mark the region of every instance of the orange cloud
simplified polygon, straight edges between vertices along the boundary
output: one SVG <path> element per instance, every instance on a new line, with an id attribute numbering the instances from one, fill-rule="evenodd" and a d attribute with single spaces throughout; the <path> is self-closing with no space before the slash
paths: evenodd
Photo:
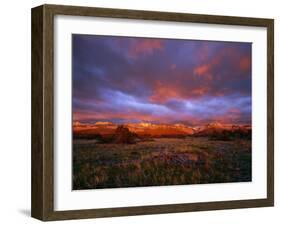
<path id="1" fill-rule="evenodd" d="M 209 81 L 213 80 L 213 76 L 212 72 L 214 68 L 216 68 L 220 63 L 221 65 L 224 59 L 228 59 L 228 61 L 232 62 L 233 67 L 242 70 L 243 72 L 247 72 L 251 67 L 251 57 L 247 56 L 243 56 L 242 59 L 240 54 L 236 49 L 232 47 L 228 47 L 223 49 L 214 56 L 213 57 L 209 62 L 206 62 L 194 68 L 193 73 L 198 76 L 200 76 L 205 79 Z"/>
<path id="2" fill-rule="evenodd" d="M 181 96 L 179 92 L 178 88 L 174 87 L 170 85 L 165 85 L 162 83 L 158 81 L 155 85 L 152 96 L 150 96 L 149 100 L 152 102 L 164 103 L 165 102 L 169 99 L 174 98 L 178 98 Z"/>
<path id="3" fill-rule="evenodd" d="M 162 104 L 172 99 L 185 99 L 202 96 L 208 93 L 210 89 L 209 88 L 208 86 L 203 86 L 193 89 L 188 89 L 188 88 L 177 83 L 176 82 L 172 84 L 164 84 L 159 81 L 155 83 L 152 95 L 149 97 L 149 101 L 154 103 L 158 103 Z"/>
<path id="4" fill-rule="evenodd" d="M 250 70 L 251 66 L 251 59 L 248 57 L 243 57 L 240 61 L 239 65 L 241 70 L 245 71 L 246 72 Z"/>
<path id="5" fill-rule="evenodd" d="M 193 94 L 197 96 L 201 96 L 205 94 L 205 92 L 206 94 L 209 89 L 206 87 L 201 87 L 196 89 L 195 88 L 192 92 L 192 94 Z"/>
<path id="6" fill-rule="evenodd" d="M 210 68 L 211 67 L 207 64 L 203 65 L 202 65 L 198 67 L 197 66 L 194 70 L 194 73 L 201 76 L 202 75 L 208 72 Z"/>
<path id="7" fill-rule="evenodd" d="M 203 77 L 207 80 L 211 81 L 213 78 L 213 77 L 210 72 L 212 67 L 212 65 L 210 64 L 204 64 L 202 65 L 201 65 L 197 67 L 196 66 L 194 70 L 194 74 L 195 74 L 199 76 Z"/>
<path id="8" fill-rule="evenodd" d="M 160 50 L 164 48 L 163 42 L 162 40 L 152 39 L 143 39 L 134 43 L 131 47 L 129 51 L 130 56 L 135 57 L 141 54 L 152 54 L 154 50 Z"/>

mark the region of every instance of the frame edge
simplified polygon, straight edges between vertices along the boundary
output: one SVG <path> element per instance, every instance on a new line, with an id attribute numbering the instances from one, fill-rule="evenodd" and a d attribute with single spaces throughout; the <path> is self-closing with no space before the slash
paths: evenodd
<path id="1" fill-rule="evenodd" d="M 31 53 L 32 89 L 31 96 L 32 102 L 31 106 L 32 118 L 32 132 L 31 165 L 32 163 L 31 172 L 32 176 L 31 181 L 31 217 L 44 221 L 48 221 L 50 215 L 54 212 L 53 195 L 53 110 L 53 42 L 53 13 L 47 9 L 46 5 L 42 5 L 31 9 L 32 34 Z"/>
<path id="2" fill-rule="evenodd" d="M 169 12 L 144 10 L 126 9 L 112 8 L 94 7 L 80 6 L 66 5 L 46 4 L 42 6 L 51 11 L 55 14 L 63 15 L 84 16 L 107 17 L 113 18 L 132 19 L 152 20 L 161 21 L 187 22 L 196 23 L 206 23 L 228 25 L 254 26 L 262 27 L 266 27 L 272 19 L 264 18 L 244 17 L 234 16 L 230 16 L 207 14 L 199 14 L 179 12 Z"/>
<path id="3" fill-rule="evenodd" d="M 37 219 L 43 219 L 43 204 L 44 200 L 43 195 L 44 191 L 43 187 L 43 107 L 42 103 L 43 99 L 43 6 L 38 6 L 40 7 L 33 8 L 31 12 L 31 37 L 32 35 L 31 44 L 31 60 L 32 64 L 31 73 L 31 85 L 32 89 L 31 94 L 31 111 L 32 115 L 31 126 L 32 130 L 31 143 L 31 187 L 31 216 Z"/>
<path id="4" fill-rule="evenodd" d="M 269 19 L 267 25 L 267 134 L 267 190 L 267 198 L 270 203 L 270 206 L 274 206 L 274 19 Z"/>

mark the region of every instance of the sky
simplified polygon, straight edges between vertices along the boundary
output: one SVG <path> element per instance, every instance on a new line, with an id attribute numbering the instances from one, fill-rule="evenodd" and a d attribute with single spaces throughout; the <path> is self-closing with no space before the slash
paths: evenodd
<path id="1" fill-rule="evenodd" d="M 164 123 L 183 123 L 191 125 L 200 125 L 213 122 L 232 124 L 251 124 L 251 107 L 252 103 L 251 92 L 251 43 L 196 40 L 165 39 L 130 37 L 88 35 L 72 34 L 72 92 L 73 120 L 85 123 L 93 123 L 99 121 L 107 121 L 115 123 L 134 123 L 141 122 Z"/>

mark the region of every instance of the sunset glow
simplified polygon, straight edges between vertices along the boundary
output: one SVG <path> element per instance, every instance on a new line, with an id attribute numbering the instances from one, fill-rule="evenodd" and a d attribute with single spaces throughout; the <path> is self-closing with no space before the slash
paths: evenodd
<path id="1" fill-rule="evenodd" d="M 72 39 L 73 55 L 72 59 L 73 83 L 73 120 L 86 123 L 94 123 L 98 121 L 106 121 L 116 123 L 151 122 L 156 123 L 183 123 L 191 125 L 199 125 L 215 121 L 224 123 L 243 124 L 251 124 L 251 107 L 252 103 L 251 92 L 251 43 L 184 40 L 107 36 L 85 35 L 73 34 Z"/>

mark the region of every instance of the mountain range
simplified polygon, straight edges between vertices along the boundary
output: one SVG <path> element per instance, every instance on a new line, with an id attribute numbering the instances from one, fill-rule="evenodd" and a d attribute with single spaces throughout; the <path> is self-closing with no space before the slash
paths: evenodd
<path id="1" fill-rule="evenodd" d="M 236 132 L 247 133 L 251 131 L 251 125 L 243 125 L 227 124 L 223 124 L 218 122 L 214 122 L 210 123 L 200 126 L 191 127 L 184 124 L 179 123 L 173 124 L 156 124 L 144 122 L 134 123 L 121 124 L 125 127 L 129 129 L 129 131 L 135 133 L 140 136 L 162 137 L 169 136 L 186 136 L 190 135 L 195 136 L 207 136 L 215 134 L 225 132 L 223 131 L 232 132 Z M 98 134 L 102 136 L 114 134 L 116 129 L 117 129 L 118 125 L 110 122 L 101 121 L 91 124 L 86 124 L 78 122 L 73 122 L 73 130 L 74 134 Z"/>

